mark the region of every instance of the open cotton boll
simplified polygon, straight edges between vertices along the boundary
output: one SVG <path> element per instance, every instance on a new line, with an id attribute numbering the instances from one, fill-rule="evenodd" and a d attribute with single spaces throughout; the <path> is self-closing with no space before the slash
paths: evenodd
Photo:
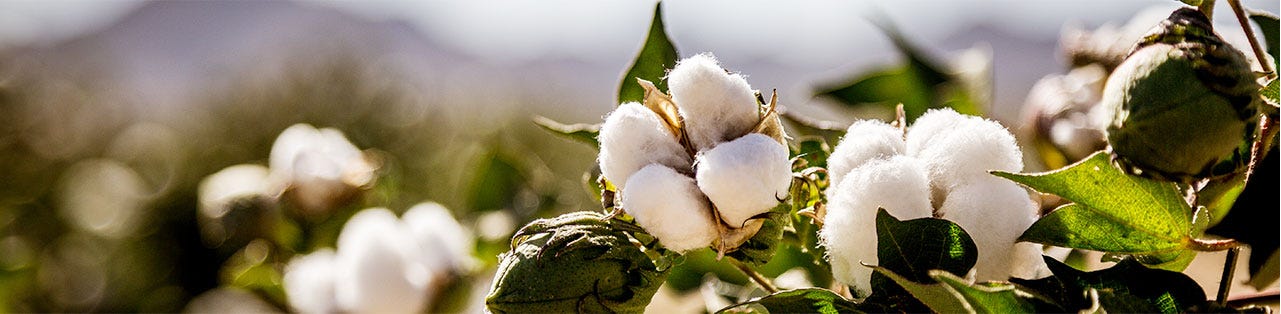
<path id="1" fill-rule="evenodd" d="M 831 186 L 839 186 L 840 181 L 853 169 L 871 160 L 880 158 L 884 159 L 903 153 L 905 149 L 903 134 L 899 129 L 879 120 L 860 120 L 851 125 L 841 140 L 836 146 L 827 160 L 829 182 Z"/>
<path id="2" fill-rule="evenodd" d="M 348 141 L 340 131 L 330 128 L 318 129 L 306 124 L 295 124 L 282 132 L 273 144 L 269 159 L 270 168 L 273 177 L 288 184 L 290 188 L 290 197 L 306 214 L 322 214 L 338 205 L 337 202 L 350 198 L 358 187 L 366 186 L 373 181 L 376 168 L 364 156 L 361 150 Z"/>
<path id="3" fill-rule="evenodd" d="M 344 311 L 360 313 L 417 313 L 423 311 L 427 295 L 426 290 L 434 279 L 421 262 L 419 248 L 413 236 L 391 211 L 383 208 L 370 208 L 355 214 L 344 226 L 338 238 L 337 269 L 334 276 L 337 302 Z"/>
<path id="4" fill-rule="evenodd" d="M 948 194 L 940 209 L 942 218 L 952 221 L 967 231 L 976 244 L 979 253 L 976 265 L 976 278 L 981 281 L 992 280 L 1006 280 L 1012 274 L 1025 278 L 1034 276 L 1037 268 L 1043 266 L 1039 247 L 1016 246 L 1017 238 L 1035 221 L 1038 207 L 1026 191 L 1015 183 L 998 177 L 991 177 L 972 181 L 954 187 Z"/>
<path id="5" fill-rule="evenodd" d="M 685 122 L 686 132 L 696 149 L 705 150 L 717 144 L 743 135 L 749 132 L 760 120 L 756 98 L 752 89 L 743 76 L 727 73 L 710 53 L 696 55 L 679 61 L 668 75 L 668 84 L 672 98 Z"/>
<path id="6" fill-rule="evenodd" d="M 688 169 L 692 161 L 672 132 L 667 129 L 656 113 L 638 103 L 625 103 L 609 114 L 601 128 L 599 135 L 600 150 L 599 159 L 602 175 L 620 189 L 624 188 L 631 175 L 648 164 L 657 163 L 673 168 Z"/>
<path id="7" fill-rule="evenodd" d="M 667 248 L 679 252 L 683 252 L 709 246 L 718 236 L 716 225 L 712 219 L 709 205 L 692 179 L 660 164 L 651 164 L 633 174 L 622 194 L 622 204 L 627 213 L 634 217 L 639 225 L 656 238 Z"/>
<path id="8" fill-rule="evenodd" d="M 832 267 L 833 275 L 837 281 L 851 286 L 860 299 L 871 293 L 870 280 L 872 269 L 863 266 L 859 263 L 878 264 L 875 219 L 878 208 L 884 208 L 892 215 L 902 220 L 930 217 L 932 212 L 929 196 L 929 183 L 924 166 L 916 159 L 905 156 L 896 156 L 889 159 L 874 159 L 850 172 L 841 184 L 827 190 L 829 203 L 823 226 L 819 231 L 820 243 L 828 249 L 827 257 Z"/>
<path id="9" fill-rule="evenodd" d="M 335 254 L 332 250 L 324 249 L 293 258 L 285 268 L 283 279 L 283 287 L 286 293 L 289 305 L 292 310 L 301 313 L 335 313 L 339 312 L 335 299 L 335 285 L 334 281 L 335 261 Z"/>
<path id="10" fill-rule="evenodd" d="M 949 109 L 930 110 L 918 119 L 907 133 L 906 143 L 908 154 L 918 158 L 926 163 L 935 192 L 935 197 L 940 197 L 939 193 L 957 185 L 976 178 L 987 178 L 992 176 L 988 172 L 994 170 L 1017 172 L 1022 170 L 1022 154 L 1013 135 L 999 123 L 974 116 L 961 115 Z"/>
<path id="11" fill-rule="evenodd" d="M 446 273 L 469 268 L 473 262 L 471 252 L 475 242 L 474 237 L 461 225 L 454 218 L 448 209 L 438 203 L 430 202 L 423 202 L 412 207 L 400 218 L 417 240 L 422 248 L 423 261 L 430 271 L 437 273 Z"/>
<path id="12" fill-rule="evenodd" d="M 723 220 L 732 227 L 742 227 L 749 218 L 767 212 L 788 196 L 792 175 L 787 148 L 768 136 L 753 133 L 716 146 L 698 155 L 696 179 L 698 186 L 717 208 Z"/>

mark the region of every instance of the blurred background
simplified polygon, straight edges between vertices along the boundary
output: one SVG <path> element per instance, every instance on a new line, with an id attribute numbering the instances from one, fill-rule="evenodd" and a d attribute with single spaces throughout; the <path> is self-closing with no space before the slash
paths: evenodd
<path id="1" fill-rule="evenodd" d="M 273 142 L 283 129 L 298 122 L 341 130 L 353 144 L 379 157 L 378 178 L 368 193 L 345 208 L 387 207 L 398 213 L 424 200 L 442 203 L 478 240 L 474 255 L 482 264 L 469 278 L 481 293 L 511 232 L 528 221 L 569 211 L 601 208 L 585 181 L 594 168 L 595 149 L 542 131 L 530 120 L 534 114 L 569 123 L 597 123 L 615 104 L 618 82 L 644 41 L 654 7 L 653 1 L 154 1 L 26 1 L 0 0 L 0 312 L 174 312 L 243 274 L 228 274 L 245 249 L 202 240 L 196 188 L 203 178 L 229 166 L 246 163 L 266 165 Z M 815 94 L 865 73 L 901 63 L 904 56 L 874 20 L 893 26 L 924 54 L 950 62 L 978 53 L 988 83 L 982 111 L 1014 130 L 1023 125 L 1022 108 L 1034 84 L 1045 75 L 1066 72 L 1073 64 L 1060 47 L 1066 29 L 1094 30 L 1105 24 L 1119 27 L 1144 10 L 1157 12 L 1151 25 L 1181 4 L 1176 1 L 803 1 L 786 3 L 717 0 L 663 3 L 668 34 L 683 56 L 712 51 L 727 68 L 745 74 L 755 89 L 778 91 L 782 105 L 801 115 L 840 124 L 862 117 L 887 117 L 889 112 L 855 108 Z M 1225 6 L 1220 6 L 1218 31 L 1234 43 L 1244 38 Z M 1272 0 L 1244 0 L 1246 6 L 1276 13 L 1279 4 Z M 280 301 L 265 297 L 264 306 L 285 311 Z M 1033 160 L 1027 170 L 1044 169 Z"/>

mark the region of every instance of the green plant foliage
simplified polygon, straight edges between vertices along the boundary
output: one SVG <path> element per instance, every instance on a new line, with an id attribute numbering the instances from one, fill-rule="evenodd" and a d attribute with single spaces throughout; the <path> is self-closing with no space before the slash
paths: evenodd
<path id="1" fill-rule="evenodd" d="M 641 102 L 644 98 L 644 89 L 635 82 L 637 78 L 643 79 L 652 82 L 661 90 L 668 90 L 665 80 L 660 79 L 665 75 L 666 70 L 674 66 L 679 56 L 677 51 L 666 33 L 662 17 L 662 2 L 656 5 L 652 22 L 645 43 L 630 67 L 623 76 L 619 87 L 618 104 L 629 102 Z"/>
<path id="2" fill-rule="evenodd" d="M 1278 69 L 1281 64 L 1281 59 L 1278 59 L 1278 47 L 1281 41 L 1278 37 L 1278 30 L 1281 24 L 1277 16 L 1268 12 L 1252 10 L 1249 13 L 1249 18 L 1257 24 L 1265 40 L 1267 48 L 1267 52 L 1274 58 L 1274 70 Z"/>
<path id="3" fill-rule="evenodd" d="M 879 267 L 909 281 L 920 283 L 934 283 L 931 270 L 940 270 L 961 275 L 967 274 L 977 261 L 977 247 L 967 233 L 957 225 L 947 220 L 932 218 L 923 218 L 900 221 L 883 209 L 879 209 L 877 214 L 876 221 L 878 244 L 877 248 Z M 921 304 L 908 296 L 912 291 L 902 284 L 893 278 L 888 278 L 880 270 L 871 275 L 872 294 L 867 298 L 868 302 L 885 304 L 889 307 L 901 311 L 914 312 L 924 310 Z"/>
<path id="4" fill-rule="evenodd" d="M 762 308 L 768 313 L 820 313 L 825 314 L 848 313 L 863 313 L 866 309 L 861 309 L 859 304 L 844 298 L 829 290 L 818 288 L 804 288 L 806 289 L 785 290 L 773 294 L 730 306 L 716 313 L 739 312 L 751 312 Z"/>
<path id="5" fill-rule="evenodd" d="M 1275 108 L 1280 104 L 1279 99 L 1280 98 L 1278 88 L 1278 79 L 1274 79 L 1261 90 L 1261 94 L 1266 102 Z"/>
<path id="6" fill-rule="evenodd" d="M 931 311 L 941 313 L 965 312 L 976 313 L 1019 313 L 1042 312 L 1065 312 L 1062 308 L 1047 298 L 1020 286 L 1001 282 L 994 282 L 971 284 L 964 279 L 945 271 L 937 270 L 929 271 L 930 276 L 938 283 L 924 284 L 909 280 L 884 268 L 875 268 L 877 273 L 889 278 L 902 287 Z"/>
<path id="7" fill-rule="evenodd" d="M 588 144 L 595 148 L 599 148 L 598 136 L 602 123 L 590 124 L 581 123 L 577 124 L 566 124 L 541 116 L 535 116 L 533 119 L 534 123 L 546 130 L 574 141 Z"/>
<path id="8" fill-rule="evenodd" d="M 1097 291 L 1099 305 L 1105 310 L 1111 312 L 1177 313 L 1185 312 L 1194 307 L 1204 307 L 1207 303 L 1205 294 L 1198 284 L 1186 275 L 1176 272 L 1149 268 L 1132 259 L 1125 259 L 1111 268 L 1090 272 L 1079 271 L 1052 258 L 1043 257 L 1054 276 L 1036 280 L 1012 279 L 1014 283 L 1042 292 L 1045 296 L 1053 296 L 1055 301 L 1070 310 L 1090 308 L 1092 300 L 1087 298 L 1084 292 L 1090 289 Z"/>
<path id="9" fill-rule="evenodd" d="M 513 235 L 512 250 L 501 256 L 494 284 L 486 298 L 488 309 L 494 313 L 563 312 L 614 312 L 641 313 L 663 281 L 667 273 L 658 269 L 653 261 L 615 222 L 596 212 L 575 212 L 548 219 L 535 220 Z"/>
<path id="10" fill-rule="evenodd" d="M 851 107 L 868 106 L 880 106 L 892 112 L 898 104 L 903 104 L 908 122 L 912 121 L 928 109 L 950 107 L 961 113 L 975 115 L 980 114 L 983 100 L 977 99 L 975 91 L 967 90 L 966 86 L 990 86 L 984 82 L 964 82 L 961 77 L 924 54 L 895 29 L 888 27 L 882 27 L 893 43 L 906 60 L 905 64 L 863 74 L 847 82 L 826 87 L 818 87 L 816 95 L 829 98 Z"/>
<path id="11" fill-rule="evenodd" d="M 738 260 L 750 265 L 757 266 L 767 263 L 774 255 L 782 238 L 784 227 L 791 224 L 791 207 L 788 202 L 784 202 L 767 212 L 768 217 L 756 234 L 733 251 L 724 255 Z"/>
<path id="12" fill-rule="evenodd" d="M 1106 152 L 1098 152 L 1083 160 L 1060 170 L 1034 174 L 1016 174 L 997 171 L 993 173 L 1045 193 L 1054 194 L 1074 203 L 1059 208 L 1037 221 L 1021 236 L 1019 240 L 1058 246 L 1118 253 L 1147 255 L 1153 258 L 1144 261 L 1148 264 L 1160 264 L 1172 261 L 1185 254 L 1169 254 L 1190 248 L 1194 231 L 1192 220 L 1193 210 L 1184 200 L 1175 184 L 1129 175 L 1112 165 Z"/>

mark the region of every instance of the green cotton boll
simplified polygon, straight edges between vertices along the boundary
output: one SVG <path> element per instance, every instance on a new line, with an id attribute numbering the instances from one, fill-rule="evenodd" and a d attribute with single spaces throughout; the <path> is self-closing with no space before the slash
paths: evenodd
<path id="1" fill-rule="evenodd" d="M 1184 8 L 1175 12 L 1151 33 L 1109 77 L 1101 103 L 1115 113 L 1107 131 L 1107 137 L 1116 160 L 1132 172 L 1147 176 L 1184 181 L 1200 178 L 1221 176 L 1243 170 L 1247 160 L 1249 144 L 1252 140 L 1260 102 L 1258 87 L 1244 54 L 1225 43 L 1214 33 L 1204 15 L 1190 8 Z"/>
<path id="2" fill-rule="evenodd" d="M 513 236 L 513 250 L 501 255 L 495 280 L 486 298 L 489 311 L 496 313 L 533 313 L 606 312 L 641 313 L 665 279 L 666 272 L 658 270 L 654 262 L 615 222 L 596 212 L 574 212 L 554 218 L 537 220 L 525 226 Z"/>

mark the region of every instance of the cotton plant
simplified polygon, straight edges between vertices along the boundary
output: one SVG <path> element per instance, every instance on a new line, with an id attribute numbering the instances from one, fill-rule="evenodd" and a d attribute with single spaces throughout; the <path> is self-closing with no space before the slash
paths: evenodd
<path id="1" fill-rule="evenodd" d="M 371 186 L 376 178 L 377 166 L 374 159 L 364 153 L 347 139 L 340 130 L 329 128 L 318 129 L 310 125 L 301 123 L 290 126 L 281 133 L 272 145 L 269 160 L 269 165 L 273 179 L 282 185 L 284 195 L 295 204 L 303 216 L 324 217 L 336 208 L 349 202 L 363 190 Z"/>
<path id="2" fill-rule="evenodd" d="M 448 282 L 472 266 L 474 262 L 470 256 L 471 236 L 442 205 L 434 203 L 423 203 L 414 206 L 398 219 L 390 210 L 383 208 L 362 209 L 347 221 L 338 237 L 336 249 L 321 249 L 305 255 L 295 256 L 284 269 L 283 284 L 291 309 L 304 313 L 416 313 L 431 309 L 434 299 Z"/>
<path id="3" fill-rule="evenodd" d="M 927 111 L 907 130 L 876 120 L 861 120 L 851 125 L 828 159 L 830 187 L 826 192 L 829 202 L 819 235 L 836 280 L 851 287 L 856 295 L 864 297 L 871 293 L 871 269 L 860 264 L 877 265 L 877 233 L 875 221 L 877 209 L 882 208 L 900 219 L 935 217 L 952 221 L 966 230 L 974 240 L 979 252 L 974 272 L 978 280 L 1004 280 L 1012 276 L 1026 278 L 1036 277 L 1041 266 L 1040 245 L 1016 242 L 1018 237 L 1037 218 L 1037 204 L 1024 189 L 1015 183 L 990 175 L 988 171 L 1019 171 L 1023 169 L 1022 156 L 1013 136 L 1000 124 L 983 118 L 959 114 L 949 109 Z"/>
<path id="4" fill-rule="evenodd" d="M 756 233 L 763 223 L 762 216 L 787 198 L 792 176 L 788 147 L 772 103 L 763 107 L 744 77 L 724 70 L 711 54 L 700 54 L 679 61 L 667 76 L 671 97 L 665 94 L 647 81 L 638 82 L 646 88 L 644 103 L 623 103 L 606 117 L 599 134 L 600 147 L 599 162 L 602 176 L 616 187 L 622 209 L 635 218 L 636 222 L 668 249 L 681 252 L 712 246 L 722 253 L 732 250 Z"/>

